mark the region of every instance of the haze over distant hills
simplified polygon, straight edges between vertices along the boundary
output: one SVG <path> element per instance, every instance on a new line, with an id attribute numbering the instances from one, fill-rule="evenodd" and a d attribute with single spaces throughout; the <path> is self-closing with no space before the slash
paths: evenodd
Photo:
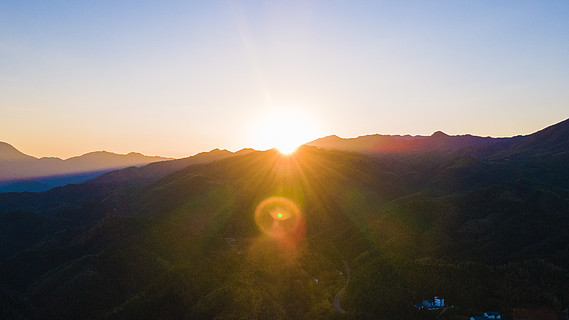
<path id="1" fill-rule="evenodd" d="M 204 152 L 191 157 L 174 160 L 170 158 L 145 156 L 139 153 L 131 153 L 123 155 L 102 151 L 93 152 L 65 160 L 57 158 L 37 158 L 24 154 L 5 142 L 0 142 L 0 192 L 45 191 L 51 188 L 72 183 L 80 183 L 99 177 L 97 181 L 112 181 L 126 183 L 131 185 L 149 183 L 190 164 L 205 163 L 225 158 L 229 156 L 246 154 L 254 149 L 244 149 L 235 153 L 225 150 L 215 149 L 209 152 Z M 569 149 L 569 142 L 565 138 L 569 133 L 569 119 L 529 135 L 504 138 L 481 137 L 470 135 L 460 135 L 452 136 L 438 131 L 429 136 L 391 135 L 375 134 L 346 139 L 333 135 L 311 141 L 304 145 L 333 150 L 352 151 L 375 155 L 389 155 L 396 156 L 429 152 L 439 154 L 466 155 L 478 158 L 503 158 L 514 155 L 533 154 L 545 148 L 563 150 Z M 144 168 L 130 168 L 120 171 L 113 171 L 132 166 Z M 164 162 L 146 166 L 155 162 Z"/>
<path id="2" fill-rule="evenodd" d="M 23 153 L 7 143 L 0 142 L 0 192 L 45 191 L 54 187 L 74 183 L 81 183 L 106 173 L 111 172 L 95 181 L 110 180 L 115 182 L 124 181 L 128 177 L 129 183 L 133 183 L 137 179 L 141 181 L 153 181 L 165 175 L 191 164 L 204 163 L 225 158 L 234 155 L 245 154 L 253 149 L 244 149 L 235 153 L 225 150 L 215 149 L 209 152 L 203 152 L 187 158 L 175 159 L 157 156 L 146 156 L 139 153 L 119 154 L 103 151 L 90 152 L 81 156 L 73 157 L 65 160 L 50 157 L 36 158 Z M 123 168 L 127 170 L 114 172 Z"/>
<path id="3" fill-rule="evenodd" d="M 128 154 L 117 154 L 105 151 L 97 151 L 74 157 L 64 160 L 54 157 L 49 157 L 37 158 L 24 154 L 8 143 L 0 142 L 0 181 L 30 178 L 31 177 L 41 177 L 73 173 L 102 170 L 127 166 L 147 164 L 153 162 L 168 160 L 173 159 L 159 156 L 146 156 L 139 153 L 132 152 Z"/>
<path id="4" fill-rule="evenodd" d="M 43 191 L 56 186 L 71 183 L 79 183 L 105 172 L 131 166 L 139 166 L 154 162 L 171 160 L 171 158 L 152 156 L 146 156 L 139 153 L 119 154 L 103 151 L 92 152 L 79 156 L 63 160 L 59 158 L 51 157 L 37 158 L 24 154 L 8 143 L 0 142 L 0 191 Z"/>
<path id="5" fill-rule="evenodd" d="M 452 307 L 439 319 L 462 319 L 491 310 L 510 316 L 513 308 L 545 308 L 559 314 L 569 305 L 569 147 L 569 124 L 567 120 L 530 135 L 503 139 L 447 136 L 439 132 L 430 137 L 415 138 L 418 142 L 397 152 L 359 152 L 304 146 L 288 157 L 274 150 L 260 151 L 245 150 L 237 155 L 218 149 L 191 158 L 162 162 L 110 172 L 83 184 L 69 185 L 38 193 L 0 193 L 0 299 L 0 318 L 38 319 L 435 319 L 439 314 L 419 313 L 412 304 L 439 295 Z M 298 207 L 298 212 L 278 201 L 280 217 L 258 219 L 258 210 L 266 200 L 285 198 Z M 331 303 L 339 290 L 345 290 L 340 302 L 347 314 L 339 313 Z M 351 268 L 351 280 L 346 284 L 345 264 Z"/>

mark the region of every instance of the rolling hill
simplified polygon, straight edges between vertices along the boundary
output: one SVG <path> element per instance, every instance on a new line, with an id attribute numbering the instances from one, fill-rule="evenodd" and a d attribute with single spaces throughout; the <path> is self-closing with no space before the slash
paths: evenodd
<path id="1" fill-rule="evenodd" d="M 170 167 L 149 166 L 110 173 L 83 184 L 56 188 L 44 193 L 0 194 L 0 316 L 4 318 L 56 319 L 196 319 L 404 319 L 433 318 L 437 315 L 416 313 L 412 303 L 438 294 L 455 307 L 442 316 L 453 320 L 495 309 L 507 315 L 514 308 L 544 307 L 559 312 L 569 305 L 569 188 L 568 154 L 563 141 L 568 141 L 566 121 L 532 135 L 469 145 L 472 151 L 459 142 L 446 142 L 455 138 L 440 134 L 414 141 L 413 152 L 368 153 L 303 146 L 289 157 L 272 150 L 247 152 L 205 163 L 177 163 Z M 337 292 L 345 286 L 344 261 L 350 265 L 351 277 L 341 301 L 345 314 L 338 313 L 332 303 Z M 442 149 L 431 150 L 438 142 Z M 432 147 L 419 146 L 423 141 Z"/>

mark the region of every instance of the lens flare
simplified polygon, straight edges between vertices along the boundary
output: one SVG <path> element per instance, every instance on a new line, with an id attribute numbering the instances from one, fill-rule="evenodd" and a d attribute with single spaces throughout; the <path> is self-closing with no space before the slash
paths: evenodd
<path id="1" fill-rule="evenodd" d="M 286 220 L 290 218 L 292 216 L 289 210 L 283 209 L 285 210 L 277 210 L 269 212 L 271 216 L 275 219 L 280 220 Z"/>
<path id="2" fill-rule="evenodd" d="M 255 222 L 261 231 L 277 240 L 282 244 L 288 247 L 295 246 L 304 235 L 304 218 L 301 212 L 294 202 L 284 197 L 271 197 L 261 202 L 257 207 L 255 211 Z"/>

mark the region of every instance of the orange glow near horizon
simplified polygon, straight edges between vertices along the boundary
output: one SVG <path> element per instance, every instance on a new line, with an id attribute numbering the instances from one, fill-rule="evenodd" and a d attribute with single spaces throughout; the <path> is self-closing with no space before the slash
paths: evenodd
<path id="1" fill-rule="evenodd" d="M 253 144 L 260 149 L 270 149 L 275 148 L 281 153 L 285 155 L 290 155 L 301 145 L 314 139 L 319 137 L 317 131 L 317 122 L 311 121 L 310 117 L 296 109 L 285 108 L 283 109 L 274 109 L 263 115 L 258 118 L 258 122 L 253 128 Z"/>

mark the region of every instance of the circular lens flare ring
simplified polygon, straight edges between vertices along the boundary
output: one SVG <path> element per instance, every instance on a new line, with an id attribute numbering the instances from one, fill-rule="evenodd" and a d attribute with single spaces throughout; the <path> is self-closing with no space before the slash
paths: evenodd
<path id="1" fill-rule="evenodd" d="M 272 197 L 262 201 L 257 207 L 255 211 L 255 221 L 260 230 L 264 233 L 274 237 L 290 234 L 295 232 L 303 218 L 301 212 L 295 204 L 289 199 L 282 197 Z"/>

